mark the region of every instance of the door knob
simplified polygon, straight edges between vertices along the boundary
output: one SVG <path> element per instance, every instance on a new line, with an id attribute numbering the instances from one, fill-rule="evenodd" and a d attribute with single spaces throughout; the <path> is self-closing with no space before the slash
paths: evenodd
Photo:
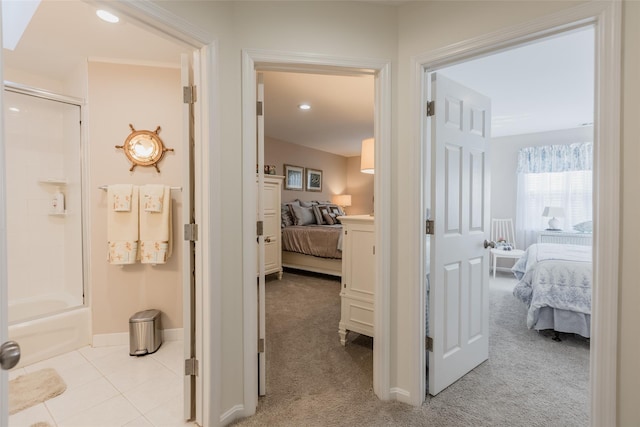
<path id="1" fill-rule="evenodd" d="M 491 241 L 484 240 L 484 248 L 486 249 L 490 247 L 493 248 L 495 248 L 496 245 L 495 242 Z"/>
<path id="2" fill-rule="evenodd" d="M 18 344 L 14 341 L 7 341 L 0 346 L 0 365 L 3 370 L 8 370 L 16 366 L 20 359 L 20 348 Z"/>

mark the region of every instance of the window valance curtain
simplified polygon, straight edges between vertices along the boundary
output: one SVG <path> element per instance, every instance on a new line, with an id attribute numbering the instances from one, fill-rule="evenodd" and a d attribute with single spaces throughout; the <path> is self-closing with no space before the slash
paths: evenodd
<path id="1" fill-rule="evenodd" d="M 547 173 L 560 172 L 585 171 L 593 169 L 593 143 L 589 142 L 564 145 L 553 145 L 521 148 L 519 152 L 518 163 L 518 173 Z"/>
<path id="2" fill-rule="evenodd" d="M 575 224 L 592 219 L 592 190 L 593 146 L 592 142 L 563 145 L 553 145 L 521 148 L 518 157 L 516 227 L 516 238 L 518 245 L 525 248 L 536 241 L 538 232 L 548 227 L 549 218 L 541 216 L 546 206 L 562 207 L 565 213 L 564 217 L 560 218 L 561 229 L 572 231 Z"/>

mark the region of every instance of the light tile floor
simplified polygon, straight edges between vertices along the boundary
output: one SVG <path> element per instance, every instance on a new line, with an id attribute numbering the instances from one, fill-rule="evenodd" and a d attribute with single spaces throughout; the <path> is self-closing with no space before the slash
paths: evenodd
<path id="1" fill-rule="evenodd" d="M 47 422 L 53 427 L 114 427 L 118 426 L 137 427 L 165 426 L 172 427 L 197 425 L 183 420 L 183 377 L 181 373 L 183 362 L 183 341 L 165 341 L 156 353 L 140 357 L 128 356 L 128 346 L 101 347 L 97 348 L 87 347 L 21 368 L 12 370 L 9 374 L 9 379 L 44 368 L 55 368 L 67 385 L 66 391 L 54 398 L 10 416 L 9 427 L 29 427 L 38 422 Z"/>

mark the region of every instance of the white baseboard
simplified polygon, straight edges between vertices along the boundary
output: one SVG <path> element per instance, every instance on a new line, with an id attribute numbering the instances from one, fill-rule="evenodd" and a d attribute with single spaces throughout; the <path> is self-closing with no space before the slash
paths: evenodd
<path id="1" fill-rule="evenodd" d="M 400 402 L 411 405 L 415 404 L 411 401 L 411 393 L 406 390 L 400 388 L 394 387 L 390 389 L 390 396 L 391 400 L 396 400 Z"/>
<path id="2" fill-rule="evenodd" d="M 129 335 L 128 331 L 123 333 L 100 334 L 92 336 L 92 346 L 95 347 L 118 346 L 129 346 Z M 163 341 L 178 341 L 183 340 L 184 332 L 183 328 L 177 328 L 173 329 L 163 329 Z"/>
<path id="3" fill-rule="evenodd" d="M 220 425 L 226 425 L 233 421 L 241 416 L 244 411 L 244 405 L 240 404 L 234 406 L 225 412 L 220 416 Z"/>

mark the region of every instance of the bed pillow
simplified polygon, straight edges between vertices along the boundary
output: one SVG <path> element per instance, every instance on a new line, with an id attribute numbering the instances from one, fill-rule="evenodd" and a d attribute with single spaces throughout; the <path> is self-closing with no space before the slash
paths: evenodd
<path id="1" fill-rule="evenodd" d="M 324 213 L 323 214 L 323 218 L 324 222 L 328 225 L 332 225 L 336 223 L 335 220 L 335 216 L 333 216 L 328 211 Z"/>
<path id="2" fill-rule="evenodd" d="M 305 207 L 312 207 L 316 205 L 318 205 L 318 203 L 314 201 L 305 201 L 297 200 L 300 206 Z"/>
<path id="3" fill-rule="evenodd" d="M 281 204 L 281 226 L 284 227 L 290 226 L 294 225 L 294 218 L 291 212 L 290 208 L 290 204 L 284 203 L 286 204 Z"/>
<path id="4" fill-rule="evenodd" d="M 295 221 L 295 225 L 305 225 L 316 224 L 316 219 L 312 207 L 306 207 L 295 205 L 291 205 L 292 210 Z"/>
<path id="5" fill-rule="evenodd" d="M 336 216 L 345 215 L 341 208 L 337 205 L 328 203 L 330 204 L 318 205 L 313 207 L 316 220 L 317 224 L 322 225 L 331 225 L 340 223 Z M 332 219 L 332 223 L 326 220 L 325 213 L 329 214 Z"/>
<path id="6" fill-rule="evenodd" d="M 326 205 L 315 205 L 314 207 L 313 205 L 313 210 L 317 225 L 323 225 L 327 224 L 326 219 L 325 221 L 324 214 L 327 213 L 331 213 Z"/>
<path id="7" fill-rule="evenodd" d="M 573 226 L 573 230 L 584 233 L 592 233 L 592 221 L 587 221 L 580 223 Z"/>

